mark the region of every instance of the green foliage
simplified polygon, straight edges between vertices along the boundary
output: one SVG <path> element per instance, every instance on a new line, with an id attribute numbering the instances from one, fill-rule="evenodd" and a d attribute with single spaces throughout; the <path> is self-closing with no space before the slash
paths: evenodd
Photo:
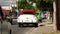
<path id="1" fill-rule="evenodd" d="M 35 11 L 35 9 L 32 5 L 27 2 L 27 0 L 21 0 L 23 1 L 19 1 L 17 2 L 18 6 L 18 9 L 34 9 Z"/>
<path id="2" fill-rule="evenodd" d="M 27 1 L 32 2 L 34 3 L 30 4 L 26 1 L 28 0 L 18 0 L 17 5 L 18 5 L 18 9 L 35 9 L 33 10 L 41 9 L 39 10 L 43 9 L 44 11 L 48 10 L 52 10 L 53 8 L 53 0 L 29 0 Z M 31 6 L 33 5 L 31 4 L 36 3 L 36 7 Z"/>
<path id="3" fill-rule="evenodd" d="M 52 10 L 53 8 L 53 0 L 36 0 L 36 2 L 37 8 L 41 10 L 42 8 L 44 11 L 48 10 Z"/>
<path id="4" fill-rule="evenodd" d="M 41 9 L 39 10 L 43 9 L 44 11 L 49 10 L 53 10 L 53 0 L 29 0 L 35 2 L 36 4 L 37 9 Z"/>

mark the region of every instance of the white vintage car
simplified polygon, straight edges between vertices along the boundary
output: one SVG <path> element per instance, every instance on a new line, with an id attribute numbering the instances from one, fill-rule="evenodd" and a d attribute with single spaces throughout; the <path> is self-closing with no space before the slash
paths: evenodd
<path id="1" fill-rule="evenodd" d="M 33 10 L 22 10 L 21 12 L 20 10 L 20 15 L 17 19 L 17 24 L 18 22 L 19 27 L 24 26 L 30 26 L 37 27 L 38 26 L 38 22 L 37 18 L 35 14 L 35 11 Z"/>

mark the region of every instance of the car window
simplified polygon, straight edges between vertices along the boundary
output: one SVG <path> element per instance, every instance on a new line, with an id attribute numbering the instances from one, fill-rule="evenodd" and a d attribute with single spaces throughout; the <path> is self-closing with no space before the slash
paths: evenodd
<path id="1" fill-rule="evenodd" d="M 31 12 L 23 12 L 23 14 L 34 14 Z"/>

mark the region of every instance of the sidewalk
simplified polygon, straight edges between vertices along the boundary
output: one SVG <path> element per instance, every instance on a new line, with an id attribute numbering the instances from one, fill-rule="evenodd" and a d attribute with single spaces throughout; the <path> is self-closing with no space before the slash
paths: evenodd
<path id="1" fill-rule="evenodd" d="M 40 26 L 36 28 L 32 31 L 29 33 L 27 34 L 41 34 L 46 33 L 53 32 L 54 28 L 53 30 L 53 24 L 50 24 L 50 22 L 46 20 L 44 22 L 39 24 L 39 25 L 43 25 L 44 26 Z"/>
<path id="2" fill-rule="evenodd" d="M 27 34 L 41 34 L 49 32 L 53 32 L 53 27 L 51 26 L 38 26 L 40 27 L 36 28 L 32 31 Z"/>
<path id="3" fill-rule="evenodd" d="M 43 23 L 38 23 L 38 26 L 42 25 L 43 26 L 53 26 L 53 23 L 49 20 L 45 19 L 41 22 Z"/>
<path id="4" fill-rule="evenodd" d="M 43 24 L 46 26 L 53 26 L 53 24 L 52 20 L 45 19 L 44 21 L 43 19 Z"/>

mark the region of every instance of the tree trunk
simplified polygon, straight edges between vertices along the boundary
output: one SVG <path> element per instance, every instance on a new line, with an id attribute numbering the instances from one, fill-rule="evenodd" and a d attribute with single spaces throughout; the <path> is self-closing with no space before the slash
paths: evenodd
<path id="1" fill-rule="evenodd" d="M 57 31 L 56 22 L 56 1 L 54 0 L 53 3 L 53 11 L 54 9 L 53 16 L 53 21 L 54 31 Z"/>

